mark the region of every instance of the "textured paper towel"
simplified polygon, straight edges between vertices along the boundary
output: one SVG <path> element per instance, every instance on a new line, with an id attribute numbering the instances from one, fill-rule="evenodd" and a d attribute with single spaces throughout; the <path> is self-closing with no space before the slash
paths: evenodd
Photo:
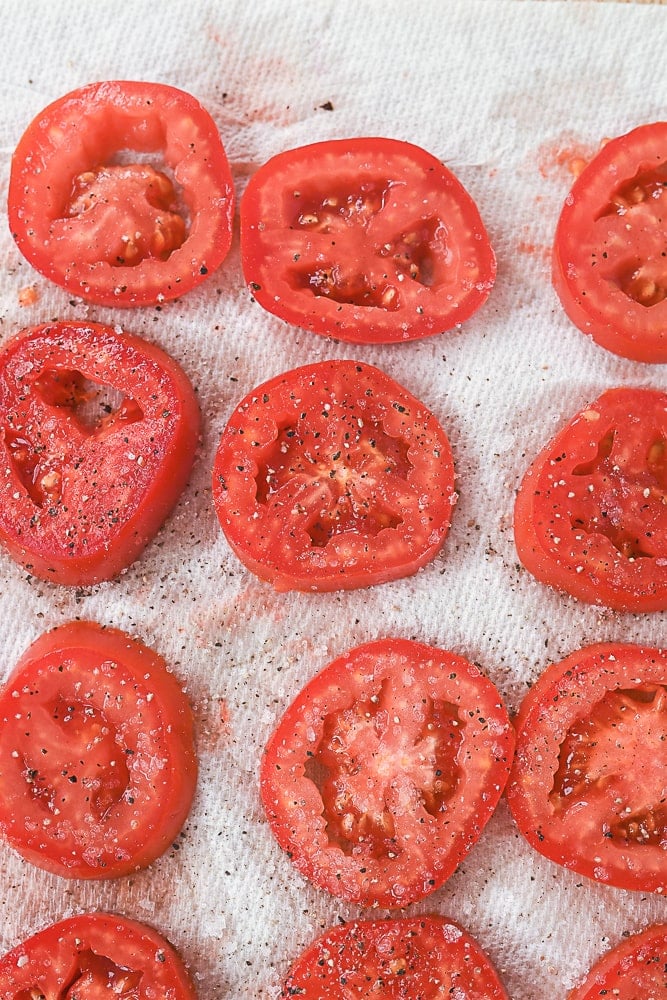
<path id="1" fill-rule="evenodd" d="M 489 302 L 462 330 L 404 346 L 368 348 L 337 344 L 288 327 L 252 303 L 240 276 L 237 237 L 224 267 L 193 294 L 161 308 L 124 312 L 85 306 L 33 273 L 0 226 L 0 336 L 49 318 L 96 319 L 151 338 L 178 357 L 198 388 L 204 417 L 204 439 L 194 476 L 174 516 L 138 564 L 114 583 L 79 591 L 33 582 L 5 556 L 0 554 L 1 675 L 41 630 L 80 615 L 136 632 L 163 653 L 185 683 L 195 706 L 202 779 L 181 844 L 141 875 L 110 883 L 67 882 L 33 869 L 0 847 L 0 945 L 4 950 L 44 924 L 83 909 L 108 908 L 151 922 L 171 939 L 190 964 L 202 999 L 274 997 L 290 961 L 321 930 L 358 912 L 307 885 L 275 846 L 261 812 L 255 779 L 260 751 L 281 709 L 320 667 L 353 644 L 387 634 L 408 635 L 461 653 L 481 663 L 513 709 L 546 663 L 594 640 L 665 641 L 665 615 L 623 616 L 584 607 L 539 585 L 518 568 L 510 528 L 513 492 L 530 458 L 570 414 L 611 384 L 665 386 L 665 370 L 618 360 L 593 345 L 568 323 L 549 285 L 548 250 L 559 208 L 571 183 L 567 159 L 594 151 L 600 139 L 664 116 L 666 9 L 612 4 L 462 0 L 211 3 L 4 2 L 4 48 L 0 78 L 0 182 L 4 201 L 11 152 L 25 126 L 44 105 L 76 86 L 104 78 L 150 79 L 182 87 L 198 97 L 218 122 L 240 194 L 249 175 L 272 154 L 310 141 L 355 135 L 386 135 L 415 142 L 447 162 L 476 198 L 498 254 L 498 280 Z M 243 569 L 230 553 L 211 510 L 210 469 L 219 433 L 237 399 L 266 377 L 301 363 L 331 357 L 358 357 L 382 367 L 433 408 L 453 441 L 461 499 L 445 549 L 419 576 L 371 590 L 329 595 L 275 595 Z M 609 943 L 655 919 L 667 919 L 667 901 L 594 885 L 538 857 L 516 834 L 503 802 L 476 849 L 444 887 L 409 912 L 444 912 L 466 924 L 495 961 L 514 1000 L 562 995 Z M 30 283 L 38 290 L 37 304 L 21 309 L 17 292 Z"/>

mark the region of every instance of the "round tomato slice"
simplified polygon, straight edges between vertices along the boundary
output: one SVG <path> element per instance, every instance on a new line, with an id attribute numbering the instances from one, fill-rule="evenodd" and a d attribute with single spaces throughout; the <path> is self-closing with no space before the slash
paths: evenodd
<path id="1" fill-rule="evenodd" d="M 667 651 L 613 643 L 590 646 L 549 667 L 527 694 L 516 720 L 517 742 L 515 760 L 507 790 L 509 804 L 520 831 L 537 851 L 554 861 L 595 880 L 622 888 L 663 893 L 667 890 L 667 751 Z"/>
<path id="2" fill-rule="evenodd" d="M 0 539 L 14 558 L 35 576 L 65 585 L 86 585 L 113 578 L 137 558 L 171 512 L 189 478 L 199 438 L 199 411 L 194 391 L 183 371 L 168 355 L 147 342 L 96 324 L 54 323 L 26 330 L 6 344 L 0 353 L 0 451 L 4 473 L 0 478 Z"/>
<path id="3" fill-rule="evenodd" d="M 183 962 L 169 943 L 151 927 L 117 915 L 106 913 L 87 913 L 67 919 L 45 928 L 0 958 L 0 993 L 4 1000 L 101 1000 L 105 997 L 117 997 L 138 1000 L 195 1000 L 195 992 Z"/>
<path id="4" fill-rule="evenodd" d="M 33 266 L 51 280 L 88 301 L 107 306 L 139 306 L 169 300 L 190 290 L 220 265 L 230 248 L 235 194 L 229 167 L 216 126 L 207 111 L 189 94 L 164 84 L 117 81 L 91 84 L 66 95 L 45 108 L 27 128 L 13 156 L 9 188 L 9 224 L 19 249 Z"/>
<path id="5" fill-rule="evenodd" d="M 327 361 L 287 372 L 258 387 L 240 402 L 224 431 L 214 464 L 213 495 L 218 517 L 228 541 L 240 560 L 253 572 L 279 590 L 325 591 L 357 588 L 392 580 L 414 573 L 435 555 L 445 539 L 456 500 L 452 456 L 447 436 L 429 409 L 377 368 L 351 361 Z"/>
<path id="6" fill-rule="evenodd" d="M 522 481 L 516 500 L 514 523 L 515 540 L 520 560 L 537 579 L 586 602 L 624 611 L 641 612 L 667 610 L 667 394 L 649 389 L 617 388 L 608 391 L 574 417 L 536 458 Z"/>
<path id="7" fill-rule="evenodd" d="M 180 831 L 190 809 L 197 773 L 191 710 L 180 684 L 167 670 L 164 660 L 154 651 L 121 631 L 78 620 L 43 634 L 24 654 L 0 694 L 0 830 L 14 849 L 35 865 L 65 877 L 109 879 L 147 866 L 168 848 Z"/>
<path id="8" fill-rule="evenodd" d="M 568 995 L 568 1000 L 598 1000 L 603 997 L 612 1000 L 663 1000 L 667 995 L 667 924 L 651 926 L 639 933 L 628 938 L 605 954 L 593 967 L 583 982 Z"/>
<path id="9" fill-rule="evenodd" d="M 495 257 L 475 203 L 454 175 L 437 159 L 419 147 L 391 139 L 365 138 L 322 142 L 279 154 L 262 166 L 249 182 L 241 204 L 241 247 L 243 271 L 255 299 L 268 311 L 300 327 L 350 342 L 401 342 L 443 332 L 468 319 L 487 298 L 495 280 Z"/>
<path id="10" fill-rule="evenodd" d="M 494 810 L 507 780 L 513 749 L 513 731 L 498 691 L 477 667 L 457 655 L 406 639 L 383 639 L 357 647 L 329 664 L 304 688 L 282 718 L 264 753 L 260 774 L 261 797 L 273 834 L 298 870 L 318 886 L 343 899 L 366 906 L 402 907 L 429 894 L 447 879 L 476 842 Z"/>
<path id="11" fill-rule="evenodd" d="M 508 1000 L 508 996 L 491 962 L 473 938 L 456 923 L 439 916 L 427 916 L 408 919 L 369 920 L 356 921 L 330 930 L 317 939 L 295 962 L 283 987 L 281 998 L 301 997 L 305 1000 L 340 1000 L 385 998 L 389 1000 L 435 1000 L 446 997 L 470 1000 Z"/>
<path id="12" fill-rule="evenodd" d="M 643 362 L 667 362 L 667 121 L 642 126 L 608 142 L 577 178 L 563 208 L 556 231 L 553 255 L 553 283 L 568 316 L 576 326 L 604 348 L 624 357 Z"/>

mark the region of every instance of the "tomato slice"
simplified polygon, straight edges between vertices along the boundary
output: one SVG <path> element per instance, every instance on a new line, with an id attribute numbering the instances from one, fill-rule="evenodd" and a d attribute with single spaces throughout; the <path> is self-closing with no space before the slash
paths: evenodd
<path id="1" fill-rule="evenodd" d="M 112 878 L 147 866 L 167 849 L 178 834 L 188 814 L 195 789 L 197 771 L 191 710 L 182 689 L 160 655 L 121 631 L 78 620 L 41 635 L 24 654 L 0 694 L 0 829 L 12 847 L 33 864 L 67 878 Z"/>
<path id="2" fill-rule="evenodd" d="M 606 392 L 575 416 L 536 458 L 523 479 L 516 499 L 514 525 L 516 545 L 521 562 L 536 578 L 583 601 L 623 611 L 646 612 L 667 609 L 667 394 L 649 389 L 617 388 Z"/>
<path id="3" fill-rule="evenodd" d="M 476 666 L 452 653 L 405 639 L 383 639 L 359 646 L 330 663 L 304 688 L 282 718 L 264 753 L 260 778 L 262 802 L 275 837 L 298 870 L 318 886 L 343 899 L 363 905 L 402 907 L 429 894 L 447 879 L 476 842 L 494 810 L 507 780 L 513 749 L 513 731 L 498 691 Z"/>
<path id="4" fill-rule="evenodd" d="M 183 963 L 171 945 L 151 927 L 111 913 L 87 913 L 67 919 L 45 928 L 19 945 L 0 959 L 0 992 L 4 1000 L 101 1000 L 118 997 L 136 1000 L 195 1000 L 195 992 Z"/>
<path id="5" fill-rule="evenodd" d="M 458 924 L 439 916 L 427 916 L 408 919 L 360 920 L 332 929 L 318 938 L 295 962 L 284 984 L 281 998 L 300 996 L 304 1000 L 349 1000 L 353 998 L 431 1000 L 447 997 L 469 1000 L 508 1000 L 508 996 L 491 962 L 474 939 Z"/>
<path id="6" fill-rule="evenodd" d="M 117 81 L 91 84 L 67 94 L 45 108 L 29 126 L 13 155 L 8 198 L 9 224 L 19 249 L 34 267 L 51 280 L 88 301 L 107 306 L 145 306 L 177 297 L 199 284 L 222 263 L 230 247 L 234 206 L 234 188 L 228 163 L 216 126 L 208 113 L 190 94 L 163 84 Z"/>
<path id="7" fill-rule="evenodd" d="M 223 434 L 213 466 L 213 493 L 217 514 L 231 548 L 250 570 L 279 590 L 325 591 L 363 587 L 413 574 L 437 553 L 445 539 L 456 499 L 452 457 L 448 438 L 431 412 L 411 394 L 378 369 L 358 362 L 334 360 L 306 366 L 271 379 L 246 396 L 235 410 Z"/>
<path id="8" fill-rule="evenodd" d="M 568 995 L 568 1000 L 597 1000 L 603 996 L 612 1000 L 663 1000 L 667 995 L 667 924 L 649 926 L 643 931 L 628 938 L 606 953 L 593 967 L 583 982 Z"/>
<path id="9" fill-rule="evenodd" d="M 90 584 L 115 577 L 139 556 L 175 505 L 189 478 L 199 438 L 199 411 L 194 391 L 183 371 L 168 355 L 142 339 L 118 333 L 99 324 L 52 323 L 23 331 L 0 351 L 0 451 L 5 475 L 0 476 L 0 538 L 13 557 L 33 575 L 68 586 Z"/>
<path id="10" fill-rule="evenodd" d="M 667 284 L 665 222 L 667 210 L 667 121 L 642 126 L 607 143 L 577 178 L 563 208 L 556 231 L 553 255 L 553 283 L 568 316 L 576 326 L 604 348 L 626 358 L 646 362 L 667 362 Z"/>
<path id="11" fill-rule="evenodd" d="M 661 893 L 667 890 L 665 847 L 667 839 L 667 772 L 665 750 L 667 743 L 667 650 L 606 642 L 581 649 L 546 670 L 527 694 L 516 720 L 517 741 L 515 761 L 507 788 L 508 801 L 520 831 L 535 849 L 555 862 L 597 881 L 627 889 Z"/>
<path id="12" fill-rule="evenodd" d="M 439 333 L 467 320 L 486 300 L 495 280 L 495 257 L 475 203 L 456 177 L 437 159 L 419 147 L 391 139 L 365 138 L 322 142 L 281 153 L 264 164 L 250 180 L 241 203 L 241 249 L 244 274 L 255 299 L 270 312 L 295 325 L 342 340 L 356 342 L 400 342 Z"/>

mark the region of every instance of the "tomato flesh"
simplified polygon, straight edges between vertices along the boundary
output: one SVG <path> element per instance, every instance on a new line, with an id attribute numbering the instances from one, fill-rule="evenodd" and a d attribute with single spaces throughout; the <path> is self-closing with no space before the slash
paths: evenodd
<path id="1" fill-rule="evenodd" d="M 516 545 L 521 562 L 537 579 L 587 602 L 634 612 L 665 610 L 667 604 L 667 394 L 653 390 L 624 388 L 610 390 L 578 414 L 537 457 L 522 481 L 516 500 L 514 524 Z"/>
<path id="2" fill-rule="evenodd" d="M 595 880 L 624 888 L 663 893 L 667 888 L 664 845 L 667 841 L 667 753 L 667 652 L 623 644 L 600 644 L 579 651 L 547 669 L 525 698 L 516 721 L 517 745 L 515 760 L 507 791 L 508 801 L 520 830 L 536 850 L 554 861 Z"/>
<path id="3" fill-rule="evenodd" d="M 643 931 L 628 938 L 606 953 L 592 968 L 583 982 L 568 994 L 568 1000 L 594 1000 L 601 997 L 611 997 L 615 1000 L 662 1000 L 667 994 L 667 925 L 652 925 Z"/>
<path id="4" fill-rule="evenodd" d="M 389 1000 L 434 1000 L 445 996 L 470 1000 L 507 1000 L 507 995 L 489 959 L 471 936 L 455 923 L 437 915 L 407 919 L 371 920 L 356 921 L 330 930 L 318 938 L 295 962 L 283 986 L 281 998 L 300 996 L 305 1000 L 347 1000 L 351 998 L 385 998 Z"/>
<path id="5" fill-rule="evenodd" d="M 497 689 L 472 664 L 452 654 L 408 640 L 388 639 L 366 644 L 332 662 L 305 687 L 280 721 L 265 750 L 260 779 L 263 804 L 276 839 L 298 869 L 320 887 L 339 897 L 364 905 L 399 907 L 424 897 L 444 882 L 472 847 L 495 808 L 507 778 L 513 747 L 513 733 Z"/>
<path id="6" fill-rule="evenodd" d="M 441 332 L 467 320 L 486 299 L 495 279 L 495 258 L 475 203 L 452 173 L 430 154 L 408 143 L 372 138 L 331 141 L 295 149 L 272 158 L 251 178 L 241 205 L 241 248 L 244 273 L 254 297 L 265 309 L 296 325 L 343 340 L 355 342 L 398 342 Z"/>
<path id="7" fill-rule="evenodd" d="M 188 813 L 195 788 L 197 770 L 190 707 L 180 687 L 159 655 L 118 630 L 102 628 L 90 622 L 74 622 L 41 636 L 25 653 L 0 694 L 0 831 L 22 856 L 40 867 L 65 877 L 112 878 L 146 866 L 166 850 L 179 832 Z"/>

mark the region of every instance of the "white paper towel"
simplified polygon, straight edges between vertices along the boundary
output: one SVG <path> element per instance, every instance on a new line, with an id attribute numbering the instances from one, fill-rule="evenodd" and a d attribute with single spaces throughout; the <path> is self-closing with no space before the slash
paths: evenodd
<path id="1" fill-rule="evenodd" d="M 308 678 L 351 645 L 385 635 L 404 635 L 454 650 L 481 663 L 514 711 L 530 681 L 552 660 L 595 640 L 665 642 L 665 615 L 636 616 L 605 613 L 548 591 L 518 567 L 511 534 L 512 494 L 530 460 L 555 430 L 585 402 L 612 384 L 665 386 L 666 370 L 616 359 L 588 341 L 567 321 L 550 286 L 548 254 L 557 215 L 572 180 L 567 161 L 594 151 L 602 138 L 664 116 L 667 9 L 647 6 L 528 0 L 319 0 L 315 3 L 256 0 L 252 3 L 100 0 L 86 4 L 35 0 L 29 4 L 4 3 L 4 48 L 0 76 L 0 194 L 5 198 L 11 152 L 27 123 L 49 102 L 86 82 L 116 78 L 155 80 L 190 90 L 211 112 L 220 128 L 240 194 L 251 172 L 274 153 L 312 141 L 366 134 L 409 139 L 447 162 L 476 199 L 498 255 L 498 283 L 485 307 L 459 331 L 402 346 L 370 347 L 337 344 L 287 326 L 250 301 L 239 267 L 238 236 L 222 269 L 195 292 L 165 307 L 123 311 L 81 305 L 37 275 L 19 255 L 6 228 L 0 227 L 0 336 L 49 319 L 96 319 L 154 340 L 180 360 L 198 388 L 204 419 L 204 441 L 192 481 L 172 519 L 141 560 L 119 580 L 90 589 L 70 590 L 36 582 L 0 553 L 0 615 L 3 622 L 2 677 L 41 630 L 80 615 L 135 632 L 161 652 L 186 684 L 196 710 L 201 776 L 194 808 L 179 845 L 143 874 L 110 883 L 67 882 L 33 869 L 0 846 L 0 947 L 4 951 L 40 926 L 83 909 L 108 908 L 152 923 L 172 940 L 189 963 L 203 1000 L 274 997 L 291 961 L 320 930 L 359 913 L 305 883 L 275 845 L 260 809 L 256 779 L 259 753 L 279 714 Z M 355 357 L 379 365 L 429 405 L 447 428 L 454 450 L 461 497 L 445 549 L 419 576 L 375 589 L 328 595 L 276 595 L 239 565 L 221 535 L 211 506 L 210 469 L 219 434 L 236 400 L 265 378 L 299 364 L 332 357 Z M 445 886 L 408 912 L 440 912 L 461 921 L 494 959 L 514 1000 L 561 996 L 611 942 L 667 914 L 667 901 L 595 885 L 540 858 L 519 838 L 503 802 L 476 848 Z M 35 284 L 36 304 L 20 307 L 19 289 Z"/>

